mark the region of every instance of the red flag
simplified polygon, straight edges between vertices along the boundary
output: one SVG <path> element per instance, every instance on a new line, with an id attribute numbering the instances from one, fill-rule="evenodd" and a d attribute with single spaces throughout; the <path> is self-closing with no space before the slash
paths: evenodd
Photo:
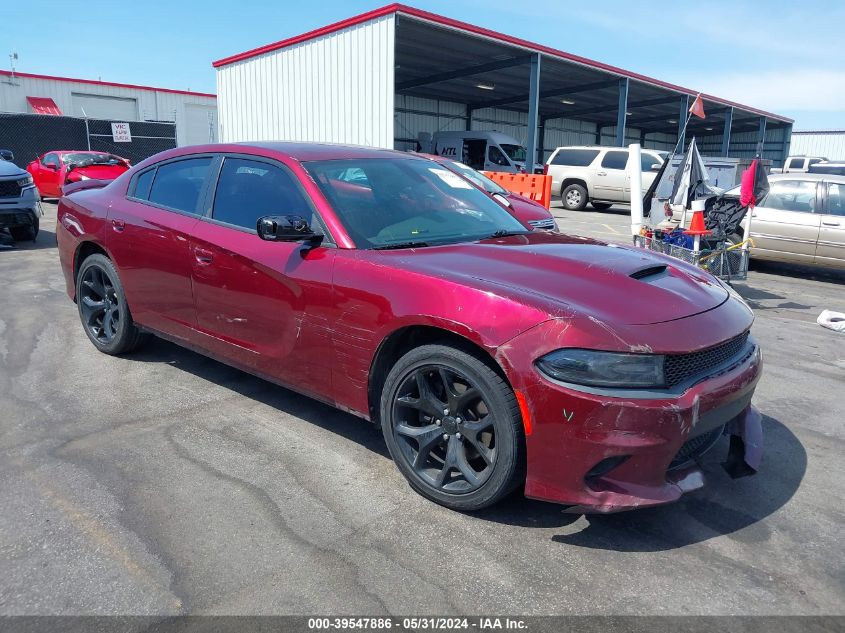
<path id="1" fill-rule="evenodd" d="M 694 115 L 701 119 L 705 119 L 705 115 L 703 102 L 700 92 L 696 97 L 688 111 Z"/>

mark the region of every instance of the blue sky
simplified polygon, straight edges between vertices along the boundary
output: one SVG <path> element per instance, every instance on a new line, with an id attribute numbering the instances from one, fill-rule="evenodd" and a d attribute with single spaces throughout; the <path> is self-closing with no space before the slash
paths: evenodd
<path id="1" fill-rule="evenodd" d="M 845 3 L 841 0 L 771 1 L 731 1 L 575 0 L 409 0 L 408 4 L 712 94 L 794 118 L 796 129 L 845 128 L 845 37 Z M 0 67 L 9 68 L 8 52 L 17 51 L 19 71 L 215 92 L 215 78 L 210 61 L 293 35 L 387 4 L 387 0 L 370 2 L 262 0 L 185 0 L 97 3 L 84 10 L 68 10 L 67 2 L 9 0 L 5 3 Z"/>

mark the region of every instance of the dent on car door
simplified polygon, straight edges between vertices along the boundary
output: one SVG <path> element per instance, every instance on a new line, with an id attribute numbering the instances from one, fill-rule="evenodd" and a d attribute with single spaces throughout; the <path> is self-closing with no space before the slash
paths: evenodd
<path id="1" fill-rule="evenodd" d="M 192 288 L 188 237 L 198 220 L 203 190 L 206 186 L 213 156 L 202 156 L 165 162 L 141 172 L 132 179 L 125 199 L 115 201 L 109 211 L 106 243 L 118 266 L 133 317 L 141 324 L 183 340 L 191 340 L 194 336 L 196 322 Z"/>
<path id="2" fill-rule="evenodd" d="M 241 156 L 227 156 L 223 161 L 214 191 L 209 194 L 209 213 L 194 229 L 190 247 L 198 330 L 205 335 L 205 345 L 217 354 L 245 368 L 271 377 L 318 396 L 329 393 L 331 345 L 329 313 L 331 305 L 332 266 L 336 250 L 329 244 L 316 245 L 297 242 L 273 242 L 260 240 L 255 230 L 258 218 L 269 215 L 300 215 L 319 228 L 320 222 L 307 195 L 290 170 L 275 162 Z"/>
<path id="3" fill-rule="evenodd" d="M 819 233 L 821 216 L 817 212 L 818 200 L 816 181 L 779 180 L 771 183 L 770 191 L 758 207 L 753 210 L 751 218 L 751 236 L 754 242 L 753 254 L 757 257 L 807 263 L 813 263 Z"/>
<path id="4" fill-rule="evenodd" d="M 816 252 L 816 263 L 841 267 L 845 267 L 845 183 L 826 183 L 826 192 L 823 211 L 820 218 L 820 230 Z"/>

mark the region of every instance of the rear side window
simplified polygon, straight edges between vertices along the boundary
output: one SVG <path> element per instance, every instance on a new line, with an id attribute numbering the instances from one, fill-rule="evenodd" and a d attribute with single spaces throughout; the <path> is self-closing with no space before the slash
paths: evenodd
<path id="1" fill-rule="evenodd" d="M 562 149 L 554 155 L 551 163 L 555 165 L 574 166 L 589 166 L 599 153 L 599 150 L 577 149 Z"/>
<path id="2" fill-rule="evenodd" d="M 197 207 L 201 191 L 212 161 L 211 156 L 170 162 L 159 166 L 150 190 L 149 197 L 150 202 L 188 213 L 197 213 Z"/>
<path id="3" fill-rule="evenodd" d="M 138 176 L 136 180 L 132 197 L 142 200 L 147 200 L 149 196 L 151 184 L 155 175 L 155 169 L 154 168 L 144 172 Z"/>
<path id="4" fill-rule="evenodd" d="M 841 183 L 830 183 L 828 186 L 828 213 L 832 215 L 841 216 L 845 216 L 845 184 Z"/>
<path id="5" fill-rule="evenodd" d="M 791 159 L 789 163 L 788 168 L 797 168 L 799 169 L 803 167 L 804 158 L 794 158 L 792 159 Z"/>
<path id="6" fill-rule="evenodd" d="M 601 166 L 608 169 L 624 170 L 626 166 L 628 158 L 628 151 L 608 151 L 601 161 Z"/>
<path id="7" fill-rule="evenodd" d="M 264 162 L 238 158 L 226 158 L 219 176 L 212 213 L 212 218 L 218 221 L 245 228 L 255 230 L 258 218 L 269 215 L 300 215 L 314 225 L 313 211 L 291 174 L 280 167 Z M 367 176 L 347 168 L 344 175 L 357 181 Z"/>

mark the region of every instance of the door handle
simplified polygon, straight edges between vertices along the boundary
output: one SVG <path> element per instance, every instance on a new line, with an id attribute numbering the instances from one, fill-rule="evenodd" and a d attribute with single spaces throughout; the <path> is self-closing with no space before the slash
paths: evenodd
<path id="1" fill-rule="evenodd" d="M 838 222 L 827 222 L 823 221 L 822 224 L 826 226 L 840 226 L 840 223 Z"/>
<path id="2" fill-rule="evenodd" d="M 601 171 L 603 172 L 597 172 L 597 175 L 600 176 L 606 176 L 607 174 L 608 173 Z"/>
<path id="3" fill-rule="evenodd" d="M 121 219 L 112 219 L 111 222 L 114 232 L 123 232 L 125 228 L 125 221 Z"/>
<path id="4" fill-rule="evenodd" d="M 213 253 L 209 250 L 199 247 L 195 247 L 193 250 L 195 259 L 198 263 L 206 265 L 212 263 L 213 259 Z"/>

